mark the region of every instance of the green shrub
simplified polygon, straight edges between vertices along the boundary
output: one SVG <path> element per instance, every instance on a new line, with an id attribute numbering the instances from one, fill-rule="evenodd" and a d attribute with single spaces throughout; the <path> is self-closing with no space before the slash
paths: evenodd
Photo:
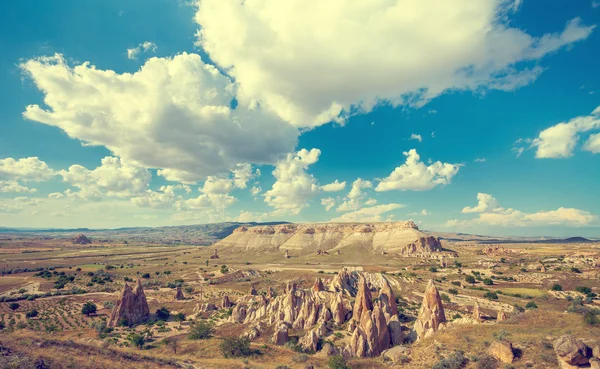
<path id="1" fill-rule="evenodd" d="M 440 296 L 441 300 L 446 303 L 450 303 L 451 302 L 450 297 L 446 294 L 442 293 Z"/>
<path id="2" fill-rule="evenodd" d="M 498 300 L 498 296 L 497 293 L 493 292 L 486 292 L 483 297 L 492 300 Z"/>
<path id="3" fill-rule="evenodd" d="M 529 301 L 525 306 L 526 309 L 537 309 L 538 307 L 536 303 L 532 301 Z"/>
<path id="4" fill-rule="evenodd" d="M 453 295 L 457 295 L 458 294 L 458 290 L 457 290 L 453 288 L 452 288 L 448 290 L 448 294 L 449 293 Z"/>
<path id="5" fill-rule="evenodd" d="M 579 286 L 575 288 L 575 291 L 579 292 L 586 295 L 590 294 L 592 292 L 591 288 L 583 286 Z"/>
<path id="6" fill-rule="evenodd" d="M 471 275 L 467 275 L 465 278 L 465 280 L 467 283 L 474 284 L 476 282 L 475 277 Z"/>
<path id="7" fill-rule="evenodd" d="M 219 347 L 221 351 L 225 358 L 241 357 L 248 356 L 253 354 L 253 352 L 250 348 L 250 340 L 246 338 L 230 337 L 226 337 L 221 343 Z"/>
<path id="8" fill-rule="evenodd" d="M 328 361 L 328 368 L 333 369 L 349 369 L 343 357 L 339 355 L 334 355 L 336 356 L 331 356 Z"/>
<path id="9" fill-rule="evenodd" d="M 200 321 L 192 324 L 190 328 L 190 332 L 188 337 L 193 340 L 208 339 L 213 335 L 214 331 L 212 324 L 204 321 Z"/>
<path id="10" fill-rule="evenodd" d="M 128 339 L 132 344 L 140 349 L 142 349 L 145 343 L 145 339 L 143 335 L 139 334 L 131 334 Z"/>
<path id="11" fill-rule="evenodd" d="M 600 324 L 600 320 L 597 315 L 599 314 L 597 312 L 589 310 L 585 312 L 583 317 L 584 321 L 587 325 L 594 326 L 599 326 Z"/>
<path id="12" fill-rule="evenodd" d="M 457 351 L 452 353 L 445 358 L 437 362 L 431 369 L 458 369 L 463 368 L 467 361 L 467 360 L 462 351 Z"/>
<path id="13" fill-rule="evenodd" d="M 554 284 L 551 288 L 552 291 L 561 291 L 563 290 L 561 285 L 559 284 Z"/>
<path id="14" fill-rule="evenodd" d="M 483 283 L 486 285 L 493 285 L 493 283 L 492 279 L 488 278 L 484 278 L 486 279 L 483 279 Z"/>
<path id="15" fill-rule="evenodd" d="M 21 306 L 18 303 L 14 302 L 9 304 L 9 308 L 14 311 L 18 309 Z"/>
<path id="16" fill-rule="evenodd" d="M 82 306 L 82 308 L 81 313 L 88 316 L 95 314 L 97 311 L 97 307 L 93 302 L 89 301 Z"/>
<path id="17" fill-rule="evenodd" d="M 27 312 L 26 313 L 26 318 L 32 318 L 38 316 L 38 311 L 35 309 L 33 309 Z"/>
<path id="18" fill-rule="evenodd" d="M 156 313 L 157 319 L 166 321 L 169 317 L 170 316 L 170 312 L 167 308 L 163 307 L 162 307 L 156 311 Z"/>

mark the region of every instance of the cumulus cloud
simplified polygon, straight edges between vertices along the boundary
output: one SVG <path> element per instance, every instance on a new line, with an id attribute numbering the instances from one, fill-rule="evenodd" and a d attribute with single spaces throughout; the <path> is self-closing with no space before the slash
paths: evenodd
<path id="1" fill-rule="evenodd" d="M 89 170 L 81 165 L 72 165 L 66 170 L 61 170 L 59 173 L 65 181 L 79 190 L 66 192 L 68 196 L 86 199 L 101 198 L 105 196 L 127 198 L 144 192 L 147 188 L 152 178 L 151 173 L 146 169 L 130 163 L 118 157 L 106 157 L 101 160 L 101 165 L 93 170 Z"/>
<path id="2" fill-rule="evenodd" d="M 309 166 L 317 162 L 322 151 L 314 148 L 310 150 L 303 149 L 294 154 L 288 154 L 287 158 L 278 162 L 275 169 L 272 173 L 276 180 L 271 189 L 264 194 L 266 203 L 276 209 L 276 214 L 297 214 L 306 206 L 308 201 L 318 193 L 320 188 L 314 176 L 306 172 Z"/>
<path id="3" fill-rule="evenodd" d="M 179 185 L 168 185 L 166 186 L 162 186 L 156 191 L 148 189 L 141 195 L 131 198 L 132 203 L 140 207 L 146 207 L 158 209 L 168 209 L 174 207 L 177 200 L 181 201 L 182 196 L 176 194 L 176 191 L 181 190 L 187 191 L 190 187 Z"/>
<path id="4" fill-rule="evenodd" d="M 479 192 L 478 197 L 478 205 L 474 207 L 466 207 L 461 211 L 464 213 L 479 213 L 478 217 L 470 220 L 460 220 L 454 219 L 446 222 L 445 227 L 452 228 L 469 227 L 480 224 L 493 226 L 512 227 L 542 226 L 557 225 L 579 227 L 593 225 L 598 221 L 598 217 L 590 212 L 578 209 L 561 207 L 555 210 L 546 211 L 544 210 L 533 213 L 528 213 L 511 208 L 506 208 L 500 207 L 498 201 L 491 195 Z"/>
<path id="5" fill-rule="evenodd" d="M 341 212 L 349 211 L 358 209 L 364 205 L 372 205 L 374 204 L 372 199 L 365 199 L 367 195 L 363 190 L 368 189 L 373 187 L 372 182 L 361 178 L 357 178 L 353 183 L 351 189 L 348 194 L 345 198 L 341 205 L 339 205 L 336 211 Z"/>
<path id="6" fill-rule="evenodd" d="M 523 69 L 523 62 L 537 61 L 547 55 L 588 37 L 595 27 L 583 25 L 579 18 L 568 21 L 562 31 L 535 37 L 511 25 L 510 15 L 518 8 L 513 1 L 501 0 L 464 1 L 460 0 L 379 0 L 363 2 L 304 0 L 223 1 L 219 0 L 198 0 L 195 20 L 199 24 L 198 43 L 220 67 L 227 70 L 240 86 L 238 93 L 239 100 L 248 104 L 258 102 L 295 126 L 312 127 L 332 121 L 342 122 L 351 114 L 368 112 L 382 101 L 395 105 L 409 104 L 419 106 L 449 90 L 477 90 L 481 88 L 511 90 L 532 82 L 542 71 L 542 67 Z"/>
<path id="7" fill-rule="evenodd" d="M 431 189 L 437 186 L 450 184 L 451 180 L 458 172 L 462 164 L 457 164 L 443 163 L 438 161 L 428 166 L 420 161 L 420 157 L 414 148 L 409 151 L 402 154 L 406 157 L 406 162 L 394 170 L 388 177 L 381 180 L 375 189 L 376 191 L 405 190 L 421 191 Z"/>
<path id="8" fill-rule="evenodd" d="M 600 153 L 600 133 L 597 134 L 591 135 L 590 135 L 589 139 L 588 139 L 583 148 L 584 150 L 589 151 L 595 154 Z"/>
<path id="9" fill-rule="evenodd" d="M 12 181 L 16 181 L 18 180 L 28 182 L 26 181 L 36 182 L 45 181 L 53 178 L 56 174 L 45 162 L 36 157 L 21 158 L 16 160 L 10 157 L 8 158 L 0 159 L 0 180 Z"/>
<path id="10" fill-rule="evenodd" d="M 141 43 L 137 46 L 133 48 L 129 49 L 127 49 L 127 55 L 128 59 L 136 59 L 140 52 L 150 52 L 154 53 L 157 49 L 158 48 L 156 44 L 152 42 L 146 41 L 142 43 Z"/>
<path id="11" fill-rule="evenodd" d="M 344 190 L 346 186 L 346 182 L 340 182 L 336 179 L 334 182 L 321 186 L 321 189 L 325 192 L 336 192 Z"/>
<path id="12" fill-rule="evenodd" d="M 328 197 L 326 198 L 322 198 L 321 201 L 321 205 L 323 205 L 326 211 L 329 211 L 335 206 L 336 202 L 334 198 Z"/>
<path id="13" fill-rule="evenodd" d="M 416 140 L 420 142 L 422 142 L 422 136 L 419 134 L 412 133 L 410 137 L 411 140 Z"/>
<path id="14" fill-rule="evenodd" d="M 20 184 L 16 181 L 0 181 L 0 193 L 33 193 L 37 192 L 37 189 L 24 186 Z"/>
<path id="15" fill-rule="evenodd" d="M 561 122 L 544 130 L 534 139 L 521 139 L 516 142 L 530 142 L 532 148 L 536 149 L 536 158 L 565 158 L 573 156 L 575 148 L 580 139 L 580 134 L 586 132 L 600 129 L 600 107 L 598 107 L 588 116 L 581 116 L 574 118 L 567 122 Z M 592 135 L 582 149 L 596 153 L 600 152 L 600 150 L 595 150 L 597 143 L 598 135 Z M 523 149 L 519 148 L 521 154 Z"/>
<path id="16" fill-rule="evenodd" d="M 158 173 L 169 180 L 190 183 L 203 179 L 207 176 L 225 173 L 243 163 L 272 164 L 294 149 L 299 131 L 257 106 L 249 106 L 241 102 L 234 108 L 230 107 L 237 91 L 235 85 L 214 67 L 203 62 L 199 55 L 184 53 L 171 58 L 151 58 L 134 74 L 99 69 L 87 62 L 71 68 L 61 54 L 31 59 L 21 64 L 21 69 L 44 95 L 45 108 L 38 105 L 29 105 L 23 114 L 25 118 L 60 128 L 73 138 L 79 139 L 86 145 L 102 145 L 127 162 L 148 168 L 159 168 Z"/>
<path id="17" fill-rule="evenodd" d="M 262 192 L 262 188 L 259 186 L 253 186 L 251 190 L 250 191 L 253 196 L 256 196 Z"/>
<path id="18" fill-rule="evenodd" d="M 387 204 L 379 205 L 371 207 L 361 208 L 361 209 L 343 214 L 330 220 L 332 222 L 379 222 L 384 220 L 383 216 L 382 215 L 391 211 L 404 207 L 406 205 L 391 203 L 393 204 Z M 385 220 L 391 220 L 392 216 L 388 216 Z"/>

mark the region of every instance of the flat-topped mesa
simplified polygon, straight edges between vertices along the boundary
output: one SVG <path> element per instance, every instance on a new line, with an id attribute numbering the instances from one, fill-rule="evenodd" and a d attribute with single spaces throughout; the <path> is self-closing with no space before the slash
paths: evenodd
<path id="1" fill-rule="evenodd" d="M 305 253 L 316 253 L 320 250 L 320 255 L 328 256 L 342 248 L 351 247 L 361 247 L 378 254 L 392 254 L 409 255 L 414 253 L 425 254 L 443 251 L 439 240 L 420 231 L 415 223 L 411 221 L 404 222 L 352 223 L 324 223 L 288 224 L 248 227 L 244 226 L 238 228 L 230 235 L 217 243 L 220 248 L 234 247 L 249 251 L 262 251 L 269 250 L 294 251 L 294 255 Z"/>
<path id="2" fill-rule="evenodd" d="M 128 325 L 133 325 L 138 324 L 148 319 L 150 315 L 148 304 L 140 280 L 138 279 L 135 291 L 126 283 L 120 297 L 112 311 L 109 322 L 109 326 L 113 327 L 121 324 Z"/>
<path id="3" fill-rule="evenodd" d="M 418 339 L 424 338 L 437 331 L 446 320 L 443 304 L 438 291 L 434 284 L 433 280 L 429 280 L 428 284 L 426 288 L 421 308 L 417 319 L 415 323 L 414 328 Z"/>

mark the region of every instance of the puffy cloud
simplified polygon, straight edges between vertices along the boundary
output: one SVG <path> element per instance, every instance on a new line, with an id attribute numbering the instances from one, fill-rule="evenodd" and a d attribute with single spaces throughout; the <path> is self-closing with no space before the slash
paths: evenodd
<path id="1" fill-rule="evenodd" d="M 252 173 L 252 168 L 250 164 L 244 163 L 246 164 L 240 164 L 235 167 L 232 171 L 234 178 L 234 184 L 236 188 L 245 189 L 248 181 L 255 177 L 260 176 L 260 170 L 256 168 L 256 172 Z"/>
<path id="2" fill-rule="evenodd" d="M 571 119 L 569 122 L 561 122 L 542 131 L 536 139 L 523 141 L 527 142 L 531 142 L 531 147 L 536 148 L 536 158 L 566 158 L 572 156 L 575 148 L 580 139 L 579 134 L 593 130 L 600 129 L 600 106 L 589 116 L 582 116 Z M 594 151 L 594 143 L 598 135 L 592 135 L 584 147 L 584 149 L 595 153 L 600 152 L 600 150 Z"/>
<path id="3" fill-rule="evenodd" d="M 364 208 L 354 211 L 343 214 L 341 216 L 331 219 L 331 222 L 379 222 L 384 220 L 382 214 L 404 207 L 406 205 L 398 204 L 383 204 L 375 206 Z M 386 220 L 390 220 L 391 216 L 386 219 Z"/>
<path id="4" fill-rule="evenodd" d="M 336 192 L 344 190 L 346 186 L 346 182 L 340 182 L 336 179 L 334 182 L 321 186 L 322 191 L 327 192 Z"/>
<path id="5" fill-rule="evenodd" d="M 308 201 L 314 197 L 320 189 L 314 176 L 306 172 L 309 166 L 317 162 L 321 152 L 318 148 L 309 150 L 303 149 L 294 154 L 288 154 L 287 158 L 278 162 L 275 169 L 272 173 L 276 180 L 271 189 L 264 194 L 266 203 L 276 209 L 276 214 L 280 215 L 287 214 L 297 214 L 306 206 Z"/>
<path id="6" fill-rule="evenodd" d="M 5 180 L 16 181 L 16 180 L 37 182 L 41 181 L 45 181 L 53 178 L 56 174 L 53 170 L 49 168 L 47 164 L 36 157 L 29 157 L 27 158 L 23 158 L 16 160 L 12 158 L 8 158 L 0 159 L 0 180 Z"/>
<path id="7" fill-rule="evenodd" d="M 421 191 L 428 190 L 440 185 L 445 185 L 450 183 L 452 178 L 457 174 L 462 165 L 445 163 L 438 161 L 428 166 L 420 161 L 420 157 L 415 149 L 411 149 L 410 151 L 402 153 L 407 157 L 405 163 L 395 169 L 388 177 L 383 179 L 376 187 L 375 191 L 406 190 Z"/>
<path id="8" fill-rule="evenodd" d="M 273 164 L 295 147 L 299 131 L 260 108 L 239 103 L 235 108 L 231 107 L 236 91 L 235 85 L 214 67 L 203 62 L 199 55 L 184 53 L 171 58 L 151 58 L 134 74 L 98 69 L 88 62 L 71 68 L 60 54 L 32 59 L 21 64 L 21 68 L 44 94 L 45 109 L 38 105 L 29 105 L 23 114 L 25 118 L 60 128 L 73 138 L 79 139 L 87 145 L 103 145 L 116 155 L 131 163 L 148 168 L 159 168 L 158 173 L 169 180 L 190 183 L 231 170 L 241 163 Z"/>
<path id="9" fill-rule="evenodd" d="M 262 188 L 259 186 L 253 186 L 251 190 L 250 191 L 253 196 L 256 196 L 262 192 Z"/>
<path id="10" fill-rule="evenodd" d="M 0 193 L 33 193 L 37 192 L 37 189 L 24 186 L 20 184 L 16 181 L 0 181 Z"/>
<path id="11" fill-rule="evenodd" d="M 53 192 L 55 193 L 50 193 L 48 196 L 49 199 L 51 199 L 55 200 L 60 199 L 65 197 L 64 194 L 63 194 L 59 192 Z"/>
<path id="12" fill-rule="evenodd" d="M 277 0 L 243 1 L 199 0 L 195 21 L 199 24 L 198 43 L 220 67 L 227 70 L 240 86 L 238 97 L 242 103 L 259 102 L 285 120 L 297 126 L 317 126 L 333 120 L 344 121 L 350 114 L 367 112 L 382 101 L 397 105 L 403 104 L 420 105 L 448 90 L 476 90 L 482 88 L 510 90 L 532 82 L 544 68 L 522 69 L 522 62 L 536 61 L 550 53 L 587 38 L 595 27 L 582 25 L 578 18 L 569 21 L 561 32 L 534 37 L 512 26 L 510 17 L 516 8 L 513 1 L 501 0 L 465 1 L 461 0 L 382 0 L 349 2 L 344 0 Z"/>
<path id="13" fill-rule="evenodd" d="M 528 213 L 511 208 L 502 208 L 494 197 L 488 194 L 478 193 L 478 205 L 475 207 L 467 207 L 463 209 L 462 213 L 479 213 L 478 218 L 467 220 L 460 220 L 454 219 L 446 222 L 445 227 L 450 228 L 469 227 L 480 224 L 505 227 L 516 227 L 539 226 L 557 225 L 578 227 L 594 225 L 598 220 L 597 216 L 586 211 L 573 208 L 566 208 L 562 207 L 556 210 L 546 211 L 542 210 L 534 213 Z"/>
<path id="14" fill-rule="evenodd" d="M 178 199 L 181 200 L 181 196 L 176 195 L 177 190 L 187 190 L 187 186 L 177 185 L 176 186 L 170 185 L 165 186 L 161 186 L 158 191 L 148 190 L 142 195 L 131 198 L 132 203 L 140 207 L 148 207 L 158 209 L 168 209 L 173 207 Z"/>
<path id="15" fill-rule="evenodd" d="M 334 198 L 328 197 L 326 198 L 322 198 L 321 201 L 321 205 L 323 205 L 326 211 L 328 211 L 332 209 L 335 205 L 336 202 Z"/>
<path id="16" fill-rule="evenodd" d="M 584 146 L 584 150 L 589 151 L 595 154 L 600 153 L 600 133 L 598 134 L 590 135 L 589 139 L 587 141 Z"/>
<path id="17" fill-rule="evenodd" d="M 136 59 L 138 55 L 141 51 L 148 52 L 152 52 L 154 53 L 157 49 L 157 45 L 152 42 L 146 41 L 142 43 L 141 43 L 137 46 L 133 48 L 129 49 L 127 49 L 127 55 L 128 59 Z"/>
<path id="18" fill-rule="evenodd" d="M 144 192 L 147 188 L 152 178 L 151 173 L 146 169 L 130 163 L 118 157 L 106 157 L 101 160 L 101 165 L 93 170 L 89 170 L 81 165 L 72 165 L 66 170 L 62 170 L 58 173 L 63 177 L 64 181 L 77 188 L 79 191 L 67 191 L 66 194 L 70 196 L 86 199 L 99 198 L 106 196 L 117 197 L 130 197 Z"/>
<path id="19" fill-rule="evenodd" d="M 359 178 L 353 182 L 351 189 L 346 197 L 344 201 L 335 211 L 342 212 L 349 211 L 358 209 L 367 203 L 363 203 L 365 199 L 366 195 L 363 189 L 368 189 L 374 187 L 370 181 Z M 367 199 L 366 202 L 372 205 L 374 200 Z"/>
<path id="20" fill-rule="evenodd" d="M 421 135 L 419 134 L 412 133 L 410 137 L 411 140 L 416 140 L 420 142 L 422 142 L 422 140 L 423 140 Z"/>
<path id="21" fill-rule="evenodd" d="M 186 200 L 183 204 L 183 209 L 209 209 L 213 210 L 218 213 L 223 211 L 223 210 L 236 202 L 237 200 L 236 198 L 226 193 L 205 193 L 195 198 Z"/>
<path id="22" fill-rule="evenodd" d="M 467 207 L 463 208 L 462 213 L 478 213 L 491 212 L 498 208 L 499 208 L 499 203 L 492 195 L 484 193 L 478 193 L 477 196 L 478 201 L 478 205 L 474 207 Z"/>

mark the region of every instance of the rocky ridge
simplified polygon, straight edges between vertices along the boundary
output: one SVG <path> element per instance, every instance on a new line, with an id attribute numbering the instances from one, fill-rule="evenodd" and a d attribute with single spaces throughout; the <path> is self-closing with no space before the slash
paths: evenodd
<path id="1" fill-rule="evenodd" d="M 242 226 L 234 230 L 232 234 L 217 243 L 219 248 L 225 248 L 232 247 L 248 251 L 279 250 L 290 253 L 315 252 L 321 252 L 325 253 L 330 250 L 338 250 L 353 246 L 360 246 L 377 253 L 387 253 L 404 255 L 440 252 L 442 248 L 439 239 L 421 232 L 413 221 L 405 222 L 355 223 L 327 223 L 287 224 L 251 227 Z"/>

